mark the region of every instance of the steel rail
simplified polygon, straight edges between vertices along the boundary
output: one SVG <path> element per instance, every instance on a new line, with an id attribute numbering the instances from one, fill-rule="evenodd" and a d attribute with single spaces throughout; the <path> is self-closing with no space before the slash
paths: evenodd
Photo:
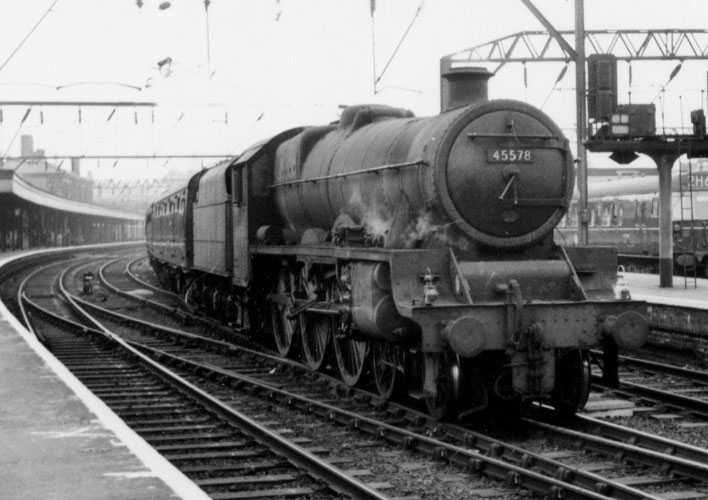
<path id="1" fill-rule="evenodd" d="M 708 419 L 708 400 L 690 397 L 666 390 L 658 389 L 642 384 L 620 380 L 619 387 L 611 387 L 603 384 L 600 377 L 592 376 L 593 384 L 596 388 L 626 395 L 630 397 L 639 397 L 658 403 L 682 409 L 699 416 Z M 707 375 L 695 370 L 689 370 L 670 365 L 643 360 L 636 358 L 631 358 L 628 362 L 649 370 L 656 370 L 667 369 L 666 373 L 689 377 L 693 376 L 697 379 L 691 379 L 700 383 L 706 383 L 702 380 Z"/>
<path id="2" fill-rule="evenodd" d="M 27 309 L 30 309 L 43 318 L 45 321 L 58 327 L 70 327 L 75 331 L 79 331 L 83 334 L 94 334 L 98 336 L 103 336 L 102 331 L 92 327 L 89 327 L 83 324 L 55 313 L 38 304 L 28 297 L 23 292 L 22 297 L 22 307 L 26 312 L 29 318 L 31 315 Z"/>
<path id="3" fill-rule="evenodd" d="M 120 312 L 108 309 L 75 296 L 73 297 L 83 308 L 91 310 L 95 315 L 104 317 L 112 321 L 127 325 L 131 325 L 145 333 L 163 333 L 190 345 L 195 345 L 199 344 L 222 353 L 234 353 L 238 352 L 254 356 L 294 368 L 304 369 L 303 365 L 293 360 L 285 359 L 268 353 L 232 343 L 227 341 L 199 335 L 124 314 Z M 144 301 L 143 297 L 130 296 L 137 301 Z"/>
<path id="4" fill-rule="evenodd" d="M 620 381 L 620 389 L 633 395 L 640 395 L 639 396 L 672 406 L 678 407 L 700 415 L 704 418 L 708 418 L 708 400 L 702 400 L 685 396 L 668 391 L 657 389 L 641 384 L 624 381 Z"/>
<path id="5" fill-rule="evenodd" d="M 650 449 L 688 460 L 708 464 L 708 449 L 698 447 L 685 443 L 640 431 L 624 426 L 582 415 L 575 415 L 569 422 L 572 426 L 581 427 L 587 432 L 599 433 L 611 439 L 620 440 L 645 448 Z"/>
<path id="6" fill-rule="evenodd" d="M 141 260 L 147 260 L 148 256 L 143 256 L 128 262 L 126 266 L 125 272 L 128 277 L 139 285 L 156 293 L 169 297 L 182 303 L 186 306 L 182 297 L 177 294 L 154 285 L 140 278 L 131 268 Z"/>
<path id="7" fill-rule="evenodd" d="M 708 408 L 701 409 L 702 406 L 708 407 L 708 401 L 703 402 L 699 400 L 673 394 L 666 391 L 657 390 L 646 386 L 624 382 L 620 382 L 620 387 L 613 387 L 602 384 L 599 378 L 593 377 L 593 388 L 622 396 L 628 399 L 638 399 L 672 408 L 678 410 L 684 411 L 705 420 L 708 420 Z"/>
<path id="8" fill-rule="evenodd" d="M 190 312 L 184 311 L 179 307 L 173 307 L 163 303 L 155 301 L 146 297 L 137 297 L 133 294 L 115 286 L 105 279 L 105 269 L 110 266 L 126 258 L 127 257 L 119 257 L 104 263 L 98 270 L 98 277 L 101 283 L 108 288 L 112 292 L 123 297 L 130 299 L 138 300 L 152 307 L 170 314 L 176 314 L 183 317 L 184 312 Z M 170 297 L 180 301 L 181 305 L 183 305 L 187 308 L 186 304 L 176 295 L 144 282 L 140 282 L 141 286 L 146 286 L 151 290 L 165 295 L 169 294 Z"/>
<path id="9" fill-rule="evenodd" d="M 76 297 L 66 289 L 63 282 L 70 267 L 62 271 L 58 279 L 59 292 L 77 313 L 95 326 L 87 332 L 98 330 L 105 339 L 117 348 L 130 355 L 154 374 L 184 393 L 196 400 L 236 427 L 250 435 L 258 442 L 284 457 L 296 466 L 323 482 L 338 493 L 359 499 L 383 500 L 388 498 L 359 481 L 327 463 L 308 451 L 264 427 L 244 414 L 236 410 L 155 361 L 106 328 L 82 307 Z"/>
<path id="10" fill-rule="evenodd" d="M 521 420 L 530 426 L 572 439 L 581 440 L 587 446 L 592 449 L 603 452 L 619 453 L 632 460 L 651 466 L 670 466 L 672 472 L 685 477 L 705 481 L 708 476 L 708 464 L 698 462 L 640 447 L 634 444 L 625 443 L 575 430 L 568 429 L 544 422 L 525 417 Z"/>
<path id="11" fill-rule="evenodd" d="M 633 457 L 639 462 L 650 465 L 665 464 L 669 463 L 676 472 L 687 477 L 702 479 L 708 470 L 704 464 L 708 462 L 708 454 L 697 448 L 678 442 L 615 425 L 612 429 L 608 423 L 605 432 L 616 438 L 623 435 L 631 445 L 617 443 L 585 433 L 588 437 L 583 440 L 593 448 L 601 452 L 622 453 L 629 457 Z M 160 329 L 172 335 L 177 335 L 190 340 L 203 343 L 210 347 L 222 348 L 227 352 L 237 351 L 242 349 L 230 343 L 218 341 L 147 322 L 112 311 L 107 310 L 89 302 L 87 306 L 102 314 L 118 318 L 122 321 L 129 321 L 139 325 L 143 323 L 148 331 Z M 469 430 L 457 428 L 458 432 L 462 431 L 465 436 L 463 442 L 471 439 L 483 448 L 488 441 L 488 449 L 505 450 L 511 453 L 516 453 L 539 464 L 543 464 L 551 473 L 556 473 L 560 470 L 570 470 L 559 462 L 530 454 L 526 449 L 513 447 L 480 434 L 471 435 Z M 251 354 L 266 357 L 273 361 L 304 369 L 302 365 L 291 360 L 286 360 L 249 349 L 243 349 Z M 585 484 L 591 486 L 599 481 L 603 481 L 603 477 L 588 473 Z M 583 417 L 577 417 L 578 421 L 588 424 L 593 423 L 604 427 L 606 423 Z M 574 439 L 583 439 L 578 431 L 570 431 Z M 143 301 L 143 297 L 138 297 L 128 294 L 132 299 Z M 564 434 L 563 429 L 559 428 L 558 434 Z M 642 442 L 642 448 L 636 443 Z M 530 420 L 528 425 L 535 425 Z M 574 469 L 573 474 L 580 473 Z"/>
<path id="12" fill-rule="evenodd" d="M 309 412 L 318 407 L 321 414 L 331 419 L 340 412 L 357 422 L 363 417 L 377 431 L 371 433 L 385 438 L 379 431 L 378 425 L 391 431 L 407 433 L 393 441 L 406 444 L 406 439 L 431 439 L 417 447 L 420 451 L 438 454 L 440 446 L 451 446 L 450 456 L 457 456 L 458 447 L 377 421 L 331 405 L 290 393 L 254 378 L 219 369 L 218 367 L 202 365 L 202 372 L 211 370 L 219 376 L 228 378 L 265 390 L 289 402 L 299 401 Z M 144 331 L 154 333 L 160 332 L 177 337 L 190 344 L 198 342 L 224 353 L 242 352 L 283 365 L 305 370 L 302 364 L 222 341 L 216 340 L 138 319 L 74 297 L 82 306 L 101 316 L 107 317 L 119 322 L 132 324 Z M 458 428 L 465 435 L 461 442 L 472 443 L 479 447 L 484 447 L 491 456 L 505 452 L 514 454 L 517 461 L 541 466 L 548 475 L 556 475 L 561 471 L 571 471 L 568 467 L 557 461 L 533 454 L 528 451 L 478 433 Z M 649 498 L 645 493 L 627 486 L 610 482 L 598 475 L 581 471 L 573 471 L 573 474 L 565 473 L 566 477 L 573 476 L 573 480 L 584 485 L 580 488 L 564 482 L 563 485 L 575 487 L 581 492 L 585 489 L 593 495 L 589 497 L 581 495 L 572 498 L 597 498 L 593 490 L 598 489 L 606 492 L 610 492 L 618 498 Z M 527 471 L 532 475 L 524 480 L 524 476 L 517 476 L 524 486 L 533 488 L 539 480 L 536 475 L 551 481 L 550 485 L 538 487 L 535 490 L 543 493 L 550 491 L 566 491 L 565 486 L 558 490 L 559 485 L 555 483 L 556 479 L 533 471 Z M 518 466 L 499 460 L 488 465 L 492 468 L 488 475 L 500 479 L 509 479 L 508 473 L 517 474 L 517 470 L 506 471 L 507 476 L 502 473 L 504 463 L 512 467 Z M 173 360 L 179 360 L 182 365 L 196 365 L 192 361 L 169 354 L 149 346 L 141 345 L 141 349 L 163 355 Z M 466 459 L 477 460 L 487 456 L 467 450 L 472 454 L 459 461 L 457 465 L 468 465 Z M 480 472 L 486 462 L 482 461 L 474 468 Z M 99 279 L 106 280 L 100 271 L 106 268 L 107 264 L 99 270 Z M 144 301 L 143 297 L 130 296 L 133 300 Z M 338 380 L 328 377 L 329 381 L 339 384 Z M 117 288 L 111 284 L 108 288 Z M 429 418 L 421 414 L 421 418 Z"/>
<path id="13" fill-rule="evenodd" d="M 32 309 L 46 321 L 57 326 L 67 326 L 80 330 L 84 333 L 93 335 L 102 340 L 108 340 L 104 332 L 97 328 L 91 328 L 58 315 L 25 298 L 25 304 Z M 162 355 L 172 356 L 150 347 L 134 342 L 127 342 L 137 348 L 148 352 L 153 351 Z M 594 482 L 590 485 L 596 488 L 606 488 L 603 477 L 588 474 L 594 477 Z M 461 465 L 466 465 L 478 472 L 486 472 L 481 470 L 481 462 L 473 461 L 468 463 L 462 461 Z M 446 459 L 445 448 L 435 449 L 430 448 L 433 455 Z M 535 464 L 534 456 L 524 453 L 523 456 L 526 464 Z M 589 496 L 571 496 L 562 498 L 611 498 L 606 496 L 596 495 Z M 552 488 L 551 492 L 556 496 L 568 491 L 564 488 Z M 557 473 L 565 469 L 557 463 L 552 465 L 551 471 Z M 507 475 L 499 474 L 498 479 L 515 481 L 513 475 Z M 409 448 L 415 444 L 414 440 L 403 441 Z M 468 438 L 469 444 L 474 444 L 475 440 L 473 435 Z M 632 496 L 631 498 L 654 498 L 643 495 L 639 497 Z M 355 423 L 354 427 L 364 430 L 359 423 Z M 329 419 L 333 419 L 331 412 L 325 414 Z M 502 446 L 493 448 L 498 453 Z M 547 494 L 548 490 L 538 490 Z M 174 357 L 181 362 L 183 358 Z M 377 434 L 382 437 L 380 430 Z M 549 458 L 548 462 L 555 462 Z M 466 434 L 474 434 L 467 431 Z"/>
<path id="14" fill-rule="evenodd" d="M 674 470 L 680 474 L 685 467 L 690 477 L 702 478 L 706 469 L 688 462 L 708 463 L 708 451 L 677 441 L 646 433 L 589 417 L 577 415 L 567 422 L 574 426 L 590 427 L 595 432 L 600 432 L 611 439 L 619 439 L 636 446 L 682 459 L 674 463 Z M 538 465 L 543 465 L 551 472 L 561 470 L 564 466 L 559 462 L 530 454 L 522 448 L 511 446 L 478 433 L 470 434 L 469 430 L 455 426 L 449 426 L 461 436 L 463 441 L 473 440 L 480 447 L 492 448 L 529 457 Z M 239 347 L 227 342 L 219 341 L 181 331 L 162 327 L 169 334 L 182 336 L 190 341 L 197 341 L 209 347 L 228 352 L 239 351 L 277 362 L 304 369 L 302 365 L 291 360 L 286 360 L 249 349 Z M 143 320 L 137 320 L 113 311 L 106 311 L 124 320 L 130 320 L 139 324 Z M 649 454 L 645 463 L 655 465 L 657 456 Z M 594 483 L 603 479 L 599 476 L 590 473 L 587 478 Z M 595 448 L 607 452 L 606 442 L 598 441 L 602 445 Z M 162 326 L 149 323 L 149 330 L 153 330 Z M 638 451 L 634 448 L 625 451 Z M 99 312 L 102 308 L 95 306 Z M 328 377 L 332 382 L 337 380 Z M 619 450 L 609 449 L 614 452 Z M 634 456 L 631 452 L 628 456 Z"/>
<path id="15" fill-rule="evenodd" d="M 573 469 L 557 461 L 534 454 L 526 450 L 462 428 L 456 428 L 460 441 L 475 445 L 486 449 L 489 454 L 496 456 L 506 453 L 514 456 L 517 461 L 536 465 L 543 469 L 545 474 L 552 475 L 560 474 L 580 484 L 591 491 L 598 488 L 604 493 L 608 493 L 617 498 L 650 498 L 643 492 L 627 486 L 609 481 L 601 476 L 591 473 Z M 215 340 L 137 319 L 76 298 L 83 305 L 101 315 L 112 316 L 122 322 L 129 322 L 142 327 L 149 332 L 161 331 L 171 335 L 178 335 L 189 343 L 196 341 L 211 347 L 225 349 L 225 352 L 243 351 L 282 364 L 304 369 L 300 364 L 291 360 L 287 360 L 248 349 L 244 349 L 229 343 Z M 199 364 L 201 372 L 212 371 L 220 377 L 226 376 L 236 379 L 241 383 L 250 383 L 255 380 L 259 389 L 276 391 L 277 395 L 289 401 L 299 398 L 305 408 L 313 408 L 321 404 L 322 414 L 328 416 L 334 411 L 343 411 L 358 418 L 357 415 L 328 404 L 300 396 L 278 389 L 270 384 L 251 377 L 241 376 L 229 371 L 222 371 L 217 367 Z M 197 366 L 197 364 L 189 360 L 143 345 L 141 349 L 165 355 L 184 364 Z"/>
<path id="16" fill-rule="evenodd" d="M 576 426 L 592 427 L 613 439 L 619 439 L 644 448 L 691 461 L 699 462 L 708 464 L 708 451 L 681 442 L 642 432 L 622 426 L 583 416 L 576 415 L 569 423 Z M 119 318 L 123 321 L 130 321 L 148 331 L 157 329 L 161 329 L 171 335 L 176 335 L 193 342 L 201 343 L 209 348 L 215 348 L 224 352 L 234 352 L 239 351 L 305 370 L 301 364 L 291 360 L 284 360 L 279 357 L 235 345 L 229 342 L 215 340 L 148 322 L 127 316 L 115 311 L 104 310 L 98 306 L 88 303 L 88 307 L 95 308 L 96 312 L 112 315 Z M 559 467 L 563 465 L 557 462 L 549 464 L 554 467 Z M 136 300 L 144 300 L 143 297 L 129 296 Z M 693 472 L 705 473 L 700 467 Z M 495 446 L 506 445 L 502 442 L 494 443 Z M 520 448 L 516 451 L 522 453 L 529 453 Z M 687 465 L 679 461 L 678 466 L 683 467 Z M 106 281 L 109 287 L 116 288 Z M 476 439 L 487 436 L 478 435 Z M 337 381 L 332 377 L 330 381 Z M 100 277 L 105 281 L 105 276 Z"/>
<path id="17" fill-rule="evenodd" d="M 123 259 L 124 258 L 118 258 L 107 262 L 99 268 L 98 273 L 99 281 L 112 292 L 125 298 L 143 303 L 154 309 L 174 315 L 183 320 L 187 318 L 213 330 L 218 332 L 222 338 L 232 337 L 237 337 L 244 343 L 250 344 L 252 342 L 237 330 L 232 328 L 228 328 L 217 322 L 208 318 L 195 314 L 187 304 L 175 295 L 181 302 L 184 308 L 170 306 L 144 297 L 137 296 L 119 288 L 106 279 L 105 274 L 105 269 L 109 266 Z M 149 327 L 158 327 L 163 326 L 141 320 Z M 135 319 L 123 314 L 121 320 L 130 321 Z M 86 307 L 92 307 L 95 305 L 87 301 L 85 303 Z M 145 283 L 159 292 L 161 289 Z M 171 294 L 171 292 L 167 292 L 162 289 L 162 293 Z M 222 346 L 227 345 L 222 342 Z"/>
<path id="18" fill-rule="evenodd" d="M 31 323 L 29 316 L 23 305 L 25 301 L 30 301 L 29 297 L 26 296 L 25 291 L 29 282 L 39 274 L 53 267 L 61 265 L 67 265 L 72 268 L 78 260 L 85 263 L 92 259 L 88 259 L 79 257 L 72 257 L 72 258 L 51 263 L 39 267 L 30 272 L 18 285 L 16 299 L 22 320 L 26 328 L 42 342 L 46 340 L 42 334 L 42 333 L 36 330 Z"/>
<path id="19" fill-rule="evenodd" d="M 682 367 L 674 364 L 654 361 L 633 356 L 619 355 L 618 360 L 625 365 L 634 366 L 652 371 L 684 377 L 694 382 L 708 384 L 708 371 Z M 654 330 L 669 331 L 668 327 L 659 327 L 655 325 L 651 327 Z M 591 351 L 594 356 L 602 356 L 602 351 L 593 349 Z"/>
<path id="20" fill-rule="evenodd" d="M 44 342 L 45 340 L 36 329 L 34 329 L 29 319 L 29 315 L 24 307 L 24 299 L 26 298 L 24 292 L 28 282 L 41 272 L 62 263 L 62 262 L 49 264 L 39 267 L 30 273 L 19 283 L 16 296 L 16 301 L 20 312 L 21 318 L 20 318 L 28 331 L 37 337 L 40 341 Z"/>
<path id="21" fill-rule="evenodd" d="M 622 364 L 639 367 L 645 369 L 683 377 L 695 382 L 704 383 L 708 384 L 708 371 L 703 371 L 681 367 L 676 365 L 637 358 L 623 355 L 618 357 Z"/>
<path id="22" fill-rule="evenodd" d="M 552 478 L 542 474 L 476 451 L 439 440 L 435 438 L 414 432 L 322 402 L 288 392 L 249 376 L 240 374 L 211 365 L 197 362 L 136 342 L 129 342 L 138 349 L 151 353 L 158 359 L 171 361 L 183 367 L 190 367 L 202 375 L 206 373 L 242 385 L 247 385 L 263 393 L 267 393 L 270 399 L 284 401 L 287 405 L 324 416 L 330 420 L 344 424 L 414 450 L 438 457 L 454 464 L 494 478 L 509 481 L 516 486 L 526 487 L 538 492 L 564 498 L 607 498 L 610 492 L 615 495 L 633 488 L 624 487 L 615 491 L 612 484 L 600 476 L 596 476 L 593 486 L 602 492 L 598 493 L 572 484 L 561 479 Z M 635 489 L 632 496 L 615 496 L 615 498 L 659 499 Z M 526 453 L 529 462 L 534 463 L 531 454 Z"/>

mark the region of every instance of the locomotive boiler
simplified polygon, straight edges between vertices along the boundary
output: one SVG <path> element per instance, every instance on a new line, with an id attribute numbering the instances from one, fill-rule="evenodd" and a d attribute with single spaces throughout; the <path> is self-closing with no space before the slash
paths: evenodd
<path id="1" fill-rule="evenodd" d="M 155 203 L 148 214 L 148 251 L 157 273 L 192 302 L 256 337 L 268 335 L 281 356 L 298 356 L 314 370 L 333 365 L 347 384 L 372 383 L 384 399 L 399 391 L 424 402 L 437 418 L 482 409 L 492 402 L 511 404 L 532 400 L 550 401 L 562 411 L 572 412 L 584 405 L 589 389 L 589 349 L 605 347 L 605 370 L 613 371 L 617 346 L 639 346 L 647 336 L 644 303 L 613 298 L 617 256 L 612 248 L 577 247 L 565 249 L 553 243 L 553 230 L 570 205 L 574 183 L 573 162 L 566 137 L 547 115 L 523 102 L 487 99 L 487 70 L 444 67 L 440 115 L 419 119 L 407 110 L 378 105 L 351 106 L 343 110 L 339 121 L 330 125 L 291 129 L 254 146 L 235 158 L 195 175 L 183 189 Z"/>

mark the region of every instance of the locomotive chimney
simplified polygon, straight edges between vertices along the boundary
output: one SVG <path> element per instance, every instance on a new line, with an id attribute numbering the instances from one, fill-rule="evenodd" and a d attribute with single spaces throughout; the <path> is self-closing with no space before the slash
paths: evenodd
<path id="1" fill-rule="evenodd" d="M 488 101 L 488 79 L 493 75 L 484 67 L 464 66 L 465 63 L 453 62 L 449 57 L 443 57 L 440 62 L 440 68 L 441 84 L 440 88 L 441 96 L 441 112 L 445 112 L 454 108 L 475 103 Z"/>

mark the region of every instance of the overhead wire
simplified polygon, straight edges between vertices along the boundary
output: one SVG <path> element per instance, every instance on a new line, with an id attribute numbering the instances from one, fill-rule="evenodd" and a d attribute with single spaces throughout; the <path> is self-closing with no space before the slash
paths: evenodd
<path id="1" fill-rule="evenodd" d="M 53 9 L 59 0 L 54 0 L 50 6 L 46 10 L 30 30 L 23 38 L 19 43 L 11 52 L 6 58 L 0 66 L 0 73 L 7 65 L 19 51 L 23 46 L 26 42 L 37 29 Z"/>
<path id="2" fill-rule="evenodd" d="M 556 90 L 558 85 L 564 77 L 567 71 L 569 66 L 569 62 L 566 63 L 559 73 L 553 85 L 540 107 L 542 111 L 552 94 Z"/>
<path id="3" fill-rule="evenodd" d="M 53 0 L 53 1 L 36 22 L 0 65 L 0 73 L 7 66 L 45 19 L 52 11 L 58 2 L 60 0 Z M 0 162 L 4 162 L 20 131 L 23 125 L 27 119 L 32 109 L 31 105 L 27 110 L 5 151 Z"/>
<path id="4" fill-rule="evenodd" d="M 424 5 L 424 0 L 421 0 L 412 18 L 398 42 L 392 53 L 386 62 L 380 74 L 375 78 L 374 83 L 374 91 L 376 94 L 376 85 L 380 82 L 390 65 L 393 61 L 398 52 L 420 14 Z M 373 12 L 372 14 L 372 23 L 373 21 Z M 374 67 L 375 69 L 375 62 Z"/>
<path id="5" fill-rule="evenodd" d="M 371 38 L 372 60 L 372 67 L 373 93 L 376 94 L 377 92 L 377 87 L 376 60 L 376 27 L 375 20 L 376 0 L 370 0 L 370 8 L 371 30 Z"/>

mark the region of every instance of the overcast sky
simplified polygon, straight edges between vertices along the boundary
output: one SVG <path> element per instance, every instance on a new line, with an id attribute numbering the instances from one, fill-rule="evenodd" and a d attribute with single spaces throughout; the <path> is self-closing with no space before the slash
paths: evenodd
<path id="1" fill-rule="evenodd" d="M 74 109 L 34 108 L 23 127 L 48 154 L 173 153 L 236 153 L 251 143 L 288 126 L 320 123 L 336 119 L 339 104 L 378 102 L 411 108 L 417 115 L 436 114 L 439 106 L 438 64 L 441 56 L 520 30 L 541 28 L 519 0 L 378 0 L 375 14 L 376 62 L 379 73 L 420 5 L 422 9 L 402 47 L 379 84 L 380 93 L 372 95 L 372 32 L 369 0 L 212 0 L 209 12 L 211 63 L 207 71 L 205 14 L 203 0 L 172 0 L 170 9 L 159 10 L 160 0 L 144 0 L 140 9 L 134 0 L 58 0 L 56 7 L 0 73 L 0 91 L 5 99 L 110 99 L 156 101 L 155 124 L 148 110 L 118 109 L 108 121 L 112 109 L 83 109 L 81 125 Z M 700 28 L 708 26 L 708 3 L 704 0 L 678 0 L 669 4 L 664 0 L 586 0 L 586 28 Z M 524 88 L 521 65 L 507 65 L 490 82 L 490 96 L 521 99 L 542 106 L 571 137 L 575 123 L 572 66 L 556 91 L 550 92 L 562 63 L 528 64 L 528 88 Z M 667 126 L 680 126 L 679 95 L 683 100 L 683 125 L 688 125 L 688 111 L 700 106 L 700 90 L 706 86 L 706 62 L 686 62 L 679 76 L 667 87 L 664 120 Z M 0 62 L 4 60 L 53 1 L 49 0 L 0 1 Z M 97 177 L 162 176 L 168 168 L 199 168 L 196 162 L 122 162 L 104 161 L 83 164 Z M 633 65 L 633 102 L 650 102 L 677 63 L 637 63 Z M 573 1 L 561 0 L 536 0 L 536 4 L 559 29 L 572 29 Z M 0 145 L 4 154 L 27 108 L 4 108 L 0 132 Z M 627 64 L 619 63 L 621 100 L 627 100 Z M 172 73 L 167 78 L 157 70 L 157 62 L 167 57 L 173 58 Z M 9 151 L 19 154 L 19 139 Z M 139 92 L 125 85 L 143 88 Z"/>

